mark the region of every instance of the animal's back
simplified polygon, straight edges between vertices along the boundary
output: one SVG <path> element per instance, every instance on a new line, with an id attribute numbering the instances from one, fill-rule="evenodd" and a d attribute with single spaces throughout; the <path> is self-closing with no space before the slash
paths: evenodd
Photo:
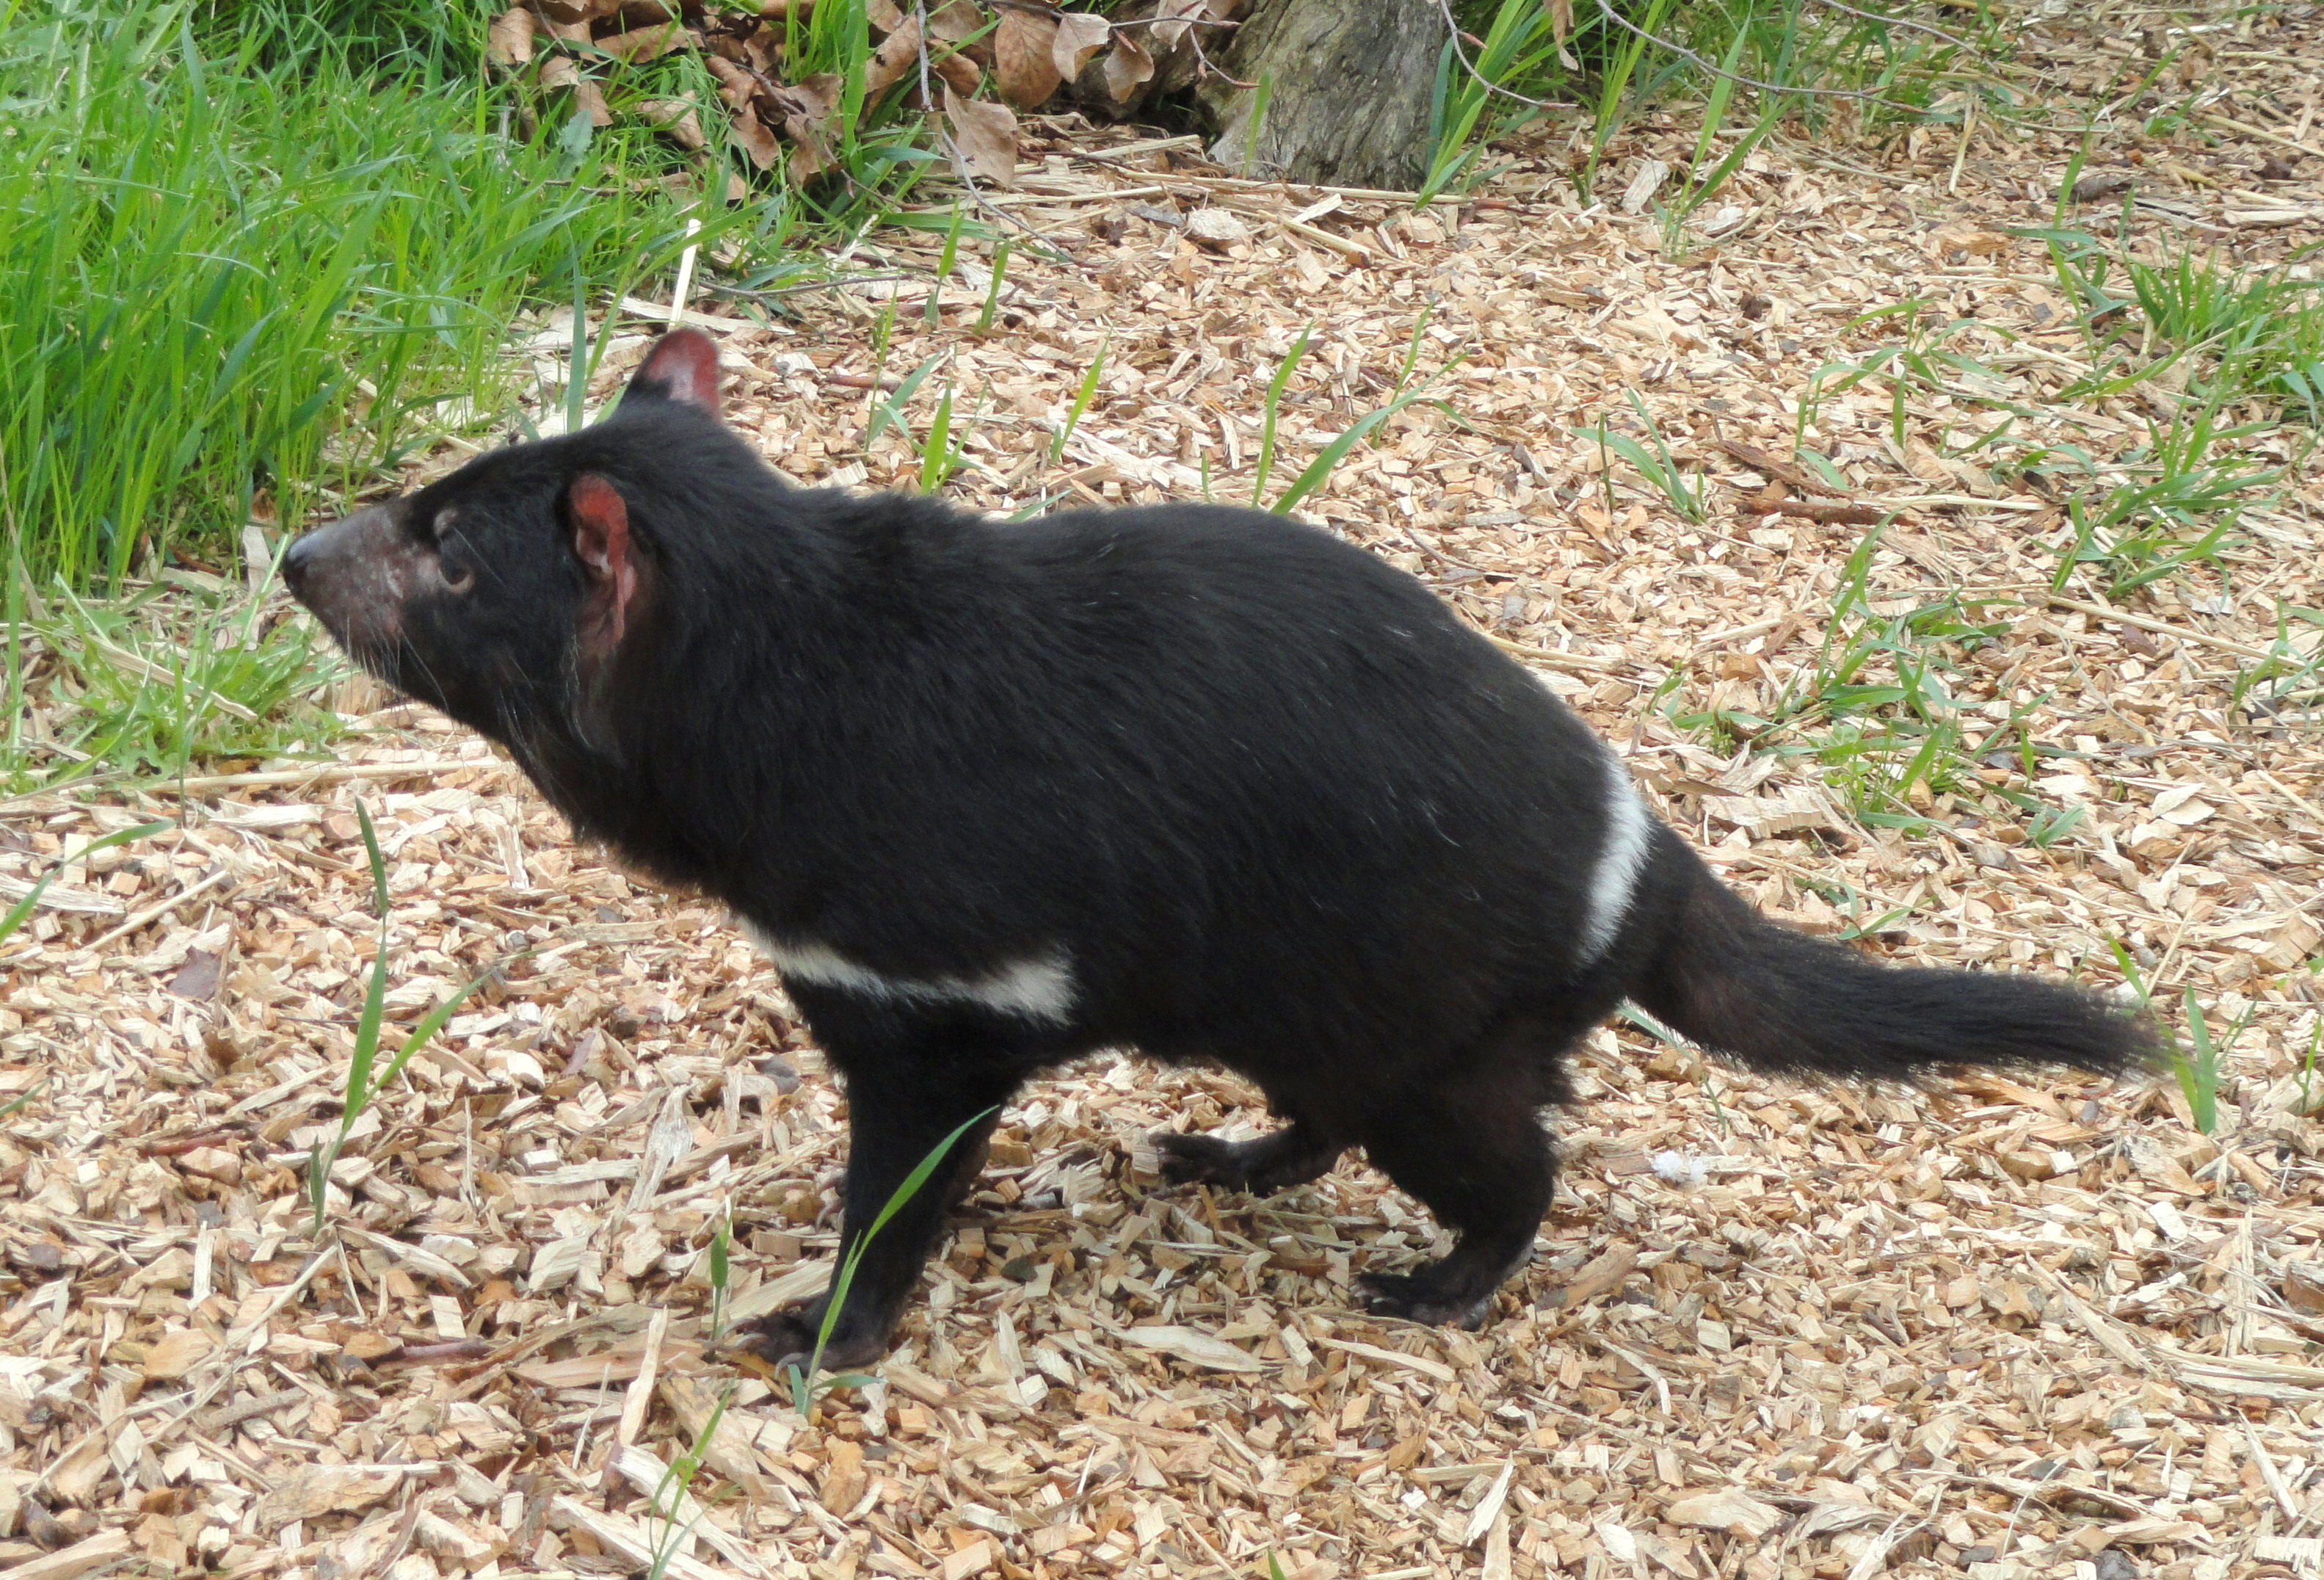
<path id="1" fill-rule="evenodd" d="M 1413 580 L 1349 544 L 1263 513 L 1201 505 L 1068 513 L 1019 524 L 967 518 L 931 505 L 860 502 L 828 528 L 845 542 L 824 648 L 829 662 L 852 664 L 847 706 L 861 716 L 803 732 L 829 749 L 799 771 L 821 786 L 832 818 L 883 830 L 881 872 L 851 871 L 845 886 L 871 920 L 935 871 L 963 874 L 952 915 L 1035 929 L 1018 947 L 1068 947 L 1108 1032 L 1164 1053 L 1231 1036 L 1284 1056 L 1456 1043 L 1528 982 L 1550 989 L 1571 955 L 1586 860 L 1601 838 L 1605 755 L 1576 719 Z M 880 632 L 879 646 L 849 655 L 850 633 Z"/>

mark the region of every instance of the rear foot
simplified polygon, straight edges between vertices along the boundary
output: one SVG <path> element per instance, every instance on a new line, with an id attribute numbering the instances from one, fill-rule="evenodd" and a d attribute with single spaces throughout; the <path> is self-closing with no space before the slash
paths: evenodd
<path id="1" fill-rule="evenodd" d="M 1433 1326 L 1447 1326 L 1473 1330 L 1483 1324 L 1503 1283 L 1529 1259 L 1530 1250 L 1497 1266 L 1482 1258 L 1465 1258 L 1457 1247 L 1452 1253 L 1410 1274 L 1364 1273 L 1356 1280 L 1367 1309 L 1371 1315 L 1396 1317 Z"/>
<path id="2" fill-rule="evenodd" d="M 1296 1123 L 1268 1136 L 1250 1141 L 1230 1142 L 1212 1135 L 1180 1132 L 1155 1132 L 1150 1139 L 1160 1154 L 1162 1177 L 1173 1183 L 1210 1183 L 1235 1190 L 1264 1195 L 1319 1178 L 1336 1160 L 1340 1149 L 1315 1141 Z"/>

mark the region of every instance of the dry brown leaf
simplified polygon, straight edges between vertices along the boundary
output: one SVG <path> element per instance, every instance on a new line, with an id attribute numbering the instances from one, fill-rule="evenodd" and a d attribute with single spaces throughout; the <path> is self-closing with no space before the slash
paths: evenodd
<path id="1" fill-rule="evenodd" d="M 739 60 L 762 75 L 771 78 L 776 74 L 783 34 L 772 27 L 762 27 L 753 32 L 742 41 Z"/>
<path id="2" fill-rule="evenodd" d="M 1213 5 L 1212 0 L 1159 0 L 1153 14 L 1156 19 L 1149 32 L 1157 49 L 1167 50 L 1176 48 L 1197 21 L 1211 21 L 1223 18 L 1232 7 L 1220 9 Z"/>
<path id="3" fill-rule="evenodd" d="M 530 62 L 532 57 L 535 20 L 532 12 L 517 5 L 495 17 L 488 28 L 486 51 L 489 63 L 505 69 L 512 69 Z"/>
<path id="4" fill-rule="evenodd" d="M 1021 108 L 1032 110 L 1047 101 L 1057 88 L 1061 75 L 1053 59 L 1053 47 L 1059 32 L 1056 19 L 1011 8 L 1001 13 L 994 46 L 996 88 L 1002 97 Z"/>
<path id="5" fill-rule="evenodd" d="M 719 96 L 730 107 L 740 108 L 749 106 L 757 90 L 757 81 L 746 69 L 715 54 L 704 56 L 704 63 L 719 84 Z"/>
<path id="6" fill-rule="evenodd" d="M 883 32 L 895 30 L 902 26 L 908 16 L 892 0 L 867 0 L 865 10 L 870 25 Z"/>
<path id="7" fill-rule="evenodd" d="M 835 73 L 818 73 L 797 84 L 778 86 L 770 97 L 783 115 L 783 129 L 794 144 L 788 169 L 794 180 L 805 181 L 831 166 L 823 134 L 825 125 L 836 106 L 844 84 Z"/>
<path id="8" fill-rule="evenodd" d="M 1573 24 L 1572 0 L 1548 0 L 1550 20 L 1554 41 L 1561 43 L 1572 34 Z"/>
<path id="9" fill-rule="evenodd" d="M 1055 20 L 1051 59 L 1061 78 L 1069 81 L 1076 79 L 1092 55 L 1107 45 L 1113 36 L 1112 24 L 1104 18 L 1089 13 L 1061 13 Z"/>
<path id="10" fill-rule="evenodd" d="M 1142 43 L 1130 32 L 1125 32 L 1116 35 L 1102 62 L 1102 70 L 1107 89 L 1117 102 L 1126 101 L 1141 86 L 1153 79 L 1156 68 L 1152 56 Z"/>
<path id="11" fill-rule="evenodd" d="M 932 70 L 954 90 L 965 96 L 973 95 L 982 84 L 982 71 L 973 60 L 964 54 L 952 53 L 932 61 Z"/>
<path id="12" fill-rule="evenodd" d="M 575 101 L 586 111 L 593 127 L 602 129 L 613 125 L 613 116 L 601 89 L 595 81 L 586 77 L 580 77 L 571 85 Z"/>
<path id="13" fill-rule="evenodd" d="M 958 43 L 977 33 L 985 24 L 985 19 L 980 8 L 967 0 L 945 0 L 945 4 L 927 13 L 927 29 L 931 38 L 946 42 Z"/>
<path id="14" fill-rule="evenodd" d="M 816 73 L 795 84 L 779 85 L 770 97 L 785 116 L 787 130 L 794 118 L 812 126 L 819 127 L 836 107 L 844 85 L 837 73 Z"/>
<path id="15" fill-rule="evenodd" d="M 689 152 L 699 151 L 706 146 L 706 138 L 692 104 L 685 99 L 658 98 L 641 101 L 637 107 L 639 115 L 657 130 L 668 136 Z"/>
<path id="16" fill-rule="evenodd" d="M 730 133 L 758 170 L 771 169 L 779 154 L 779 146 L 772 133 L 759 118 L 753 107 L 746 103 L 733 111 L 730 119 Z"/>
<path id="17" fill-rule="evenodd" d="M 969 177 L 1007 188 L 1014 184 L 1017 151 L 1017 123 L 1015 115 L 1003 105 L 962 98 L 948 84 L 945 97 L 945 114 L 950 125 L 958 158 Z"/>
<path id="18" fill-rule="evenodd" d="M 918 19 L 903 16 L 874 51 L 865 69 L 864 93 L 868 102 L 913 69 L 924 41 Z"/>
<path id="19" fill-rule="evenodd" d="M 687 46 L 686 29 L 678 22 L 670 22 L 654 25 L 650 25 L 596 40 L 597 47 L 607 53 L 632 64 L 652 60 Z"/>

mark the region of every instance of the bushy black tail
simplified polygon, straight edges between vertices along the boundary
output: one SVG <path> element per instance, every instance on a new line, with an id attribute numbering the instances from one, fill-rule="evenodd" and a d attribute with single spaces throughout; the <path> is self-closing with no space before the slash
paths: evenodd
<path id="1" fill-rule="evenodd" d="M 1703 1048 L 1766 1071 L 1860 1078 L 1907 1078 L 1943 1063 L 1997 1066 L 2063 1065 L 2109 1076 L 2152 1065 L 2159 1052 L 2151 1025 L 2085 990 L 2020 975 L 1962 970 L 1885 967 L 1846 945 L 1805 934 L 1765 919 L 1729 890 L 1674 836 L 1660 830 L 1646 888 L 1654 901 L 1635 919 L 1661 936 L 1628 991 L 1637 1005 Z"/>

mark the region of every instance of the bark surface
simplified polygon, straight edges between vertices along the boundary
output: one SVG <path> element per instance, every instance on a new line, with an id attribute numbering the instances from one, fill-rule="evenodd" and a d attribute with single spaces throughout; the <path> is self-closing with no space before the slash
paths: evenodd
<path id="1" fill-rule="evenodd" d="M 1235 88 L 1212 74 L 1197 87 L 1197 97 L 1216 126 L 1212 156 L 1241 174 L 1344 186 L 1411 190 L 1425 177 L 1429 152 L 1428 117 L 1437 62 L 1444 35 L 1443 15 L 1433 0 L 1251 0 L 1229 41 L 1204 46 L 1224 72 L 1253 88 Z M 1265 103 L 1252 125 L 1263 83 Z"/>

